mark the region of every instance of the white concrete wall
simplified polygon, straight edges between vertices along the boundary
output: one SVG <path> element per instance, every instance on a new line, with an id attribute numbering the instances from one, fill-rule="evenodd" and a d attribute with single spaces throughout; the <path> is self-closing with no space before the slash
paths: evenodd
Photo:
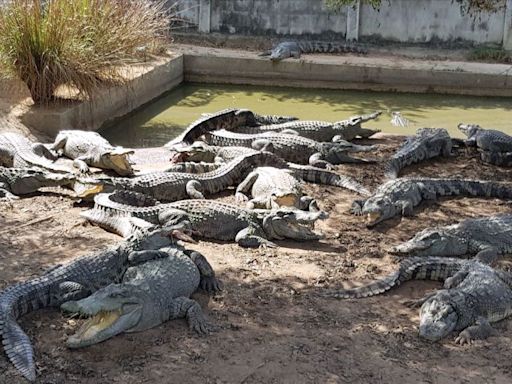
<path id="1" fill-rule="evenodd" d="M 366 3 L 361 4 L 359 19 L 359 38 L 374 36 L 393 41 L 423 43 L 435 40 L 442 41 L 451 41 L 459 39 L 466 40 L 476 43 L 502 43 L 503 39 L 505 13 L 503 11 L 495 13 L 483 13 L 476 18 L 466 15 L 461 15 L 459 4 L 448 0 L 393 0 L 389 3 L 383 0 L 380 10 L 376 10 Z"/>
<path id="2" fill-rule="evenodd" d="M 200 31 L 233 34 L 262 35 L 305 35 L 319 39 L 345 38 L 350 39 L 377 39 L 391 41 L 414 43 L 447 43 L 464 41 L 471 44 L 495 43 L 512 50 L 512 0 L 506 0 L 507 8 L 494 13 L 483 13 L 475 17 L 462 14 L 459 3 L 448 0 L 383 0 L 380 10 L 375 10 L 363 0 L 354 7 L 345 7 L 338 14 L 328 11 L 321 0 L 169 0 L 170 4 L 178 1 L 178 6 L 186 17 L 196 22 Z"/>

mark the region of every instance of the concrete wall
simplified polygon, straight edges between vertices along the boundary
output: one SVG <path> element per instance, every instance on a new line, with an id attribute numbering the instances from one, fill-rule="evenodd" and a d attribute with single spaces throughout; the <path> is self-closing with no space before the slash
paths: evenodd
<path id="1" fill-rule="evenodd" d="M 464 42 L 468 44 L 481 44 L 486 43 L 501 44 L 508 49 L 512 49 L 512 0 L 505 0 L 506 8 L 494 13 L 484 13 L 474 16 L 462 14 L 459 3 L 448 0 L 384 0 L 379 11 L 374 9 L 363 1 L 358 1 L 355 7 L 344 7 L 338 14 L 328 11 L 321 0 L 180 0 L 180 7 L 188 6 L 189 9 L 199 9 L 190 14 L 191 19 L 195 19 L 201 32 L 218 32 L 230 34 L 269 35 L 307 35 L 318 39 L 335 37 L 359 40 L 380 40 L 413 43 L 432 43 L 449 45 L 455 42 Z"/>

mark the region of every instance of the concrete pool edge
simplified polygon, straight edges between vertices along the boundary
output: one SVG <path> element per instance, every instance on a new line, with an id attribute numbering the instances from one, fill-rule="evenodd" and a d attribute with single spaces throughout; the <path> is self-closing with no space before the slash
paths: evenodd
<path id="1" fill-rule="evenodd" d="M 86 101 L 49 108 L 33 107 L 22 116 L 22 122 L 32 129 L 52 135 L 63 129 L 97 130 L 123 118 L 175 88 L 183 82 L 259 85 L 306 88 L 450 94 L 480 96 L 512 96 L 511 77 L 512 65 L 443 61 L 419 60 L 357 56 L 308 55 L 299 60 L 291 59 L 276 63 L 260 57 L 255 53 L 236 50 L 177 45 L 174 55 L 151 65 L 132 79 L 128 86 L 105 89 L 93 102 Z"/>

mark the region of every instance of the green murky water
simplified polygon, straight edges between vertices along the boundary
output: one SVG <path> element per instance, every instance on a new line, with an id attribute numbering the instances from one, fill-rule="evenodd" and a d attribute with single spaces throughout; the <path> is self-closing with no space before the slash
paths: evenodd
<path id="1" fill-rule="evenodd" d="M 141 147 L 160 146 L 175 137 L 191 122 L 199 118 L 202 113 L 216 111 L 230 107 L 247 108 L 261 114 L 293 115 L 306 120 L 336 121 L 345 119 L 352 115 L 368 113 L 378 109 L 383 111 L 382 117 L 366 126 L 380 129 L 384 132 L 408 134 L 421 127 L 443 127 L 448 129 L 453 136 L 462 137 L 456 127 L 459 122 L 477 123 L 484 127 L 499 129 L 512 135 L 512 98 L 478 97 L 426 94 L 380 93 L 372 92 L 306 89 L 248 86 L 197 84 L 185 84 L 116 124 L 99 132 L 114 144 L 130 147 Z M 399 111 L 411 122 L 408 128 L 395 127 L 390 124 L 390 111 Z"/>

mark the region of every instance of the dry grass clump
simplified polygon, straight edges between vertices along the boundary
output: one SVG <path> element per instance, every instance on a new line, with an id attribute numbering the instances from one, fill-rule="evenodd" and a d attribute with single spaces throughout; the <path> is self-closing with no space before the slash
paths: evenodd
<path id="1" fill-rule="evenodd" d="M 165 11 L 165 1 L 139 0 L 12 0 L 0 3 L 0 68 L 4 74 L 18 77 L 27 85 L 35 104 L 47 103 L 54 99 L 54 92 L 59 85 L 75 86 L 81 94 L 91 97 L 99 86 L 106 83 L 121 84 L 124 80 L 120 72 L 121 67 L 143 61 L 146 54 L 157 52 L 162 48 L 168 34 L 170 18 Z"/>

